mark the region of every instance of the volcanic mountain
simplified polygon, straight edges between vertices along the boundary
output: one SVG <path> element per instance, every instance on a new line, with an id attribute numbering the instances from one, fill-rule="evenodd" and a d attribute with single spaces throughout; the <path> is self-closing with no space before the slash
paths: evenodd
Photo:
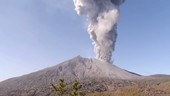
<path id="1" fill-rule="evenodd" d="M 85 80 L 89 80 L 96 79 L 94 80 L 107 79 L 132 79 L 140 77 L 140 75 L 124 70 L 112 64 L 105 62 L 100 61 L 96 59 L 89 59 L 78 56 L 74 58 L 52 67 L 46 68 L 42 70 L 35 72 L 22 76 L 13 78 L 0 82 L 0 96 L 48 96 L 48 94 L 44 95 L 44 91 L 45 92 L 49 93 L 49 84 L 52 82 L 56 82 L 61 78 L 65 79 L 67 83 L 75 80 L 80 80 L 78 81 Z M 34 94 L 35 95 L 30 95 L 30 94 Z"/>

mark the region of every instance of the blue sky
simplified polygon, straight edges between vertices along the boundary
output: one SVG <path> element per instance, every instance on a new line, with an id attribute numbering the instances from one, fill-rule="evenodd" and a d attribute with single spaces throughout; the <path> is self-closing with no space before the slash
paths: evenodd
<path id="1" fill-rule="evenodd" d="M 79 17 L 74 10 L 74 8 L 72 0 L 6 0 L 0 0 L 0 81 L 10 78 L 37 71 L 44 68 L 52 66 L 64 61 L 72 58 L 78 55 L 85 57 L 94 57 L 93 47 L 90 39 L 86 30 L 87 25 L 85 17 Z M 170 10 L 170 0 L 128 0 L 121 6 L 121 10 L 120 17 L 118 27 L 118 38 L 116 44 L 116 49 L 113 54 L 114 64 L 120 67 L 143 75 L 160 74 L 170 74 Z"/>

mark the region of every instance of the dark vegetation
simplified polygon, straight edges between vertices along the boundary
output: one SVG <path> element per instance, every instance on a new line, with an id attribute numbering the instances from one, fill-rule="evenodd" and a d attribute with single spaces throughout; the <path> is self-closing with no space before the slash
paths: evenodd
<path id="1" fill-rule="evenodd" d="M 55 84 L 51 83 L 51 87 L 52 91 L 51 96 L 85 96 L 85 94 L 86 93 L 80 92 L 80 90 L 82 86 L 82 84 L 81 86 L 79 82 L 75 80 L 72 84 L 71 87 L 66 83 L 65 83 L 64 79 L 60 79 L 58 84 Z"/>
<path id="2" fill-rule="evenodd" d="M 71 86 L 72 87 L 68 87 L 67 82 L 66 84 L 62 78 L 56 86 L 55 88 L 54 85 L 52 85 L 57 95 L 53 95 L 55 96 L 170 96 L 170 78 L 168 79 L 158 78 L 156 79 L 149 79 L 131 80 L 103 80 L 98 80 L 84 81 L 82 82 L 81 80 L 81 85 L 78 81 L 74 81 Z M 84 93 L 81 92 L 83 91 Z M 67 92 L 66 90 L 67 88 Z M 62 92 L 62 95 L 61 94 Z M 85 93 L 87 94 L 84 94 Z"/>

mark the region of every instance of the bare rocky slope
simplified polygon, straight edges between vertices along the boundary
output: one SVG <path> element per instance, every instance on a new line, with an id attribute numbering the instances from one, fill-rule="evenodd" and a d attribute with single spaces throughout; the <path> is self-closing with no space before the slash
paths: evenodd
<path id="1" fill-rule="evenodd" d="M 131 79 L 135 79 L 140 77 L 140 75 L 130 72 L 129 72 L 118 67 L 109 63 L 100 61 L 95 59 L 89 59 L 78 56 L 70 60 L 64 62 L 55 66 L 44 69 L 37 72 L 35 72 L 22 76 L 13 78 L 0 82 L 0 96 L 49 96 L 50 92 L 50 88 L 49 86 L 51 82 L 55 82 L 55 83 L 61 78 L 65 79 L 67 83 L 68 82 L 71 82 L 75 80 L 79 80 L 79 81 L 83 82 L 83 80 L 87 88 L 86 88 L 83 89 L 93 90 L 97 90 L 97 86 L 99 84 L 96 84 L 96 89 L 88 87 L 88 83 L 86 82 L 93 82 L 91 81 L 97 80 L 100 82 L 107 80 L 115 79 L 127 80 Z M 92 86 L 95 87 L 95 84 Z"/>

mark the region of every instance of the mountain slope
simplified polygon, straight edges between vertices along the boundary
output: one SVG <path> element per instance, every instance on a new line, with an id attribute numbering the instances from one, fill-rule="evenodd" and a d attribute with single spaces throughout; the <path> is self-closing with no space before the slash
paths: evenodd
<path id="1" fill-rule="evenodd" d="M 78 56 L 70 60 L 64 62 L 55 66 L 44 69 L 37 72 L 35 72 L 19 77 L 9 79 L 2 82 L 0 82 L 0 96 L 29 96 L 29 93 L 30 94 L 38 94 L 35 96 L 45 96 L 44 93 L 50 90 L 49 88 L 49 84 L 52 82 L 57 82 L 58 79 L 63 78 L 68 82 L 75 80 L 79 80 L 92 79 L 103 79 L 101 78 L 108 79 L 113 79 L 111 78 L 120 79 L 129 79 L 141 77 L 139 75 L 135 74 L 132 73 L 117 67 L 111 64 L 94 59 L 89 59 Z M 47 96 L 49 95 L 47 94 L 46 94 Z M 31 96 L 33 96 L 34 95 L 30 95 Z M 19 94 L 21 95 L 16 95 Z"/>

